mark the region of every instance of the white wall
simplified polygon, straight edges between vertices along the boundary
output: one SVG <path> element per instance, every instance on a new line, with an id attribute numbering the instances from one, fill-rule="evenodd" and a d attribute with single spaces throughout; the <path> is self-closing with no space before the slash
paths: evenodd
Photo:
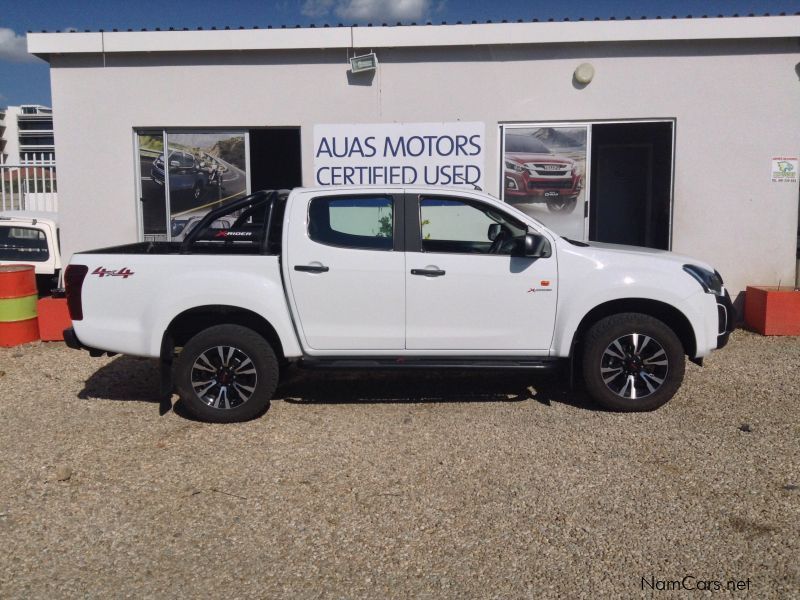
<path id="1" fill-rule="evenodd" d="M 499 193 L 497 122 L 676 118 L 676 144 L 673 249 L 715 263 L 735 292 L 749 285 L 794 282 L 798 195 L 797 186 L 769 182 L 770 156 L 800 153 L 800 54 L 795 40 L 763 40 L 624 43 L 379 50 L 379 68 L 374 78 L 349 75 L 345 50 L 106 55 L 86 55 L 50 57 L 64 252 L 137 240 L 134 127 L 221 127 L 302 126 L 304 184 L 313 185 L 313 127 L 314 123 L 485 121 L 487 141 L 486 183 L 490 193 Z M 582 90 L 573 85 L 572 74 L 577 64 L 589 60 L 597 70 L 594 81 Z"/>

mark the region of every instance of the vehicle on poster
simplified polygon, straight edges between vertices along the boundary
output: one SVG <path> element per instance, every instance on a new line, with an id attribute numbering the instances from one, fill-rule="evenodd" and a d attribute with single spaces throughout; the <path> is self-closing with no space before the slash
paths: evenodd
<path id="1" fill-rule="evenodd" d="M 169 167 L 169 184 L 171 193 L 189 193 L 194 200 L 200 199 L 204 190 L 210 181 L 209 172 L 205 166 L 192 154 L 184 151 L 175 150 L 170 152 L 168 156 Z M 151 173 L 152 181 L 163 187 L 165 180 L 164 154 L 162 152 L 153 162 Z"/>
<path id="2" fill-rule="evenodd" d="M 512 203 L 518 200 L 529 202 L 545 202 L 550 211 L 569 213 L 574 212 L 578 197 L 583 186 L 583 175 L 580 171 L 578 162 L 572 158 L 554 153 L 545 143 L 531 135 L 508 133 L 505 137 L 505 188 L 504 192 L 506 201 Z"/>
<path id="3" fill-rule="evenodd" d="M 734 322 L 733 307 L 720 275 L 704 262 L 664 251 L 575 241 L 559 237 L 534 218 L 482 192 L 440 188 L 321 187 L 258 192 L 208 213 L 181 242 L 139 243 L 74 254 L 65 273 L 67 300 L 74 327 L 64 332 L 68 345 L 98 355 L 108 352 L 161 358 L 163 393 L 176 389 L 186 409 L 199 420 L 229 422 L 251 419 L 267 410 L 283 365 L 325 369 L 424 368 L 552 369 L 567 364 L 581 373 L 589 394 L 604 407 L 625 411 L 653 410 L 668 401 L 682 384 L 686 356 L 701 365 L 703 357 L 726 344 Z M 214 230 L 213 223 L 234 218 L 229 229 Z"/>
<path id="4" fill-rule="evenodd" d="M 40 293 L 48 293 L 57 286 L 62 266 L 57 218 L 55 213 L 28 211 L 0 211 L 0 265 L 11 264 L 34 264 L 37 283 Z"/>

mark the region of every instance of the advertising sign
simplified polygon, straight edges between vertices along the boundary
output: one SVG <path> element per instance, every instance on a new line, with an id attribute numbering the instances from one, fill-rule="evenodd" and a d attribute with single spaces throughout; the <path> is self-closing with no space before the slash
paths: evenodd
<path id="1" fill-rule="evenodd" d="M 503 200 L 537 219 L 561 235 L 580 240 L 585 239 L 584 212 L 588 126 L 515 126 L 503 126 Z"/>
<path id="2" fill-rule="evenodd" d="M 314 176 L 316 185 L 373 185 L 378 186 L 429 185 L 483 187 L 485 155 L 485 127 L 483 122 L 451 122 L 445 123 L 324 124 L 314 126 Z"/>
<path id="3" fill-rule="evenodd" d="M 790 157 L 778 156 L 771 159 L 771 181 L 775 182 L 798 183 L 798 166 L 800 163 L 799 157 Z"/>

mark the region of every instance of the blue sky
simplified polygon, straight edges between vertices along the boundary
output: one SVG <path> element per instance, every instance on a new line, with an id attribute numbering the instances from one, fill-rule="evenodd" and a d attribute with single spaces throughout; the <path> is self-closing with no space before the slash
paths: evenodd
<path id="1" fill-rule="evenodd" d="M 557 2 L 537 0 L 284 0 L 256 2 L 207 0 L 115 1 L 84 2 L 27 0 L 8 0 L 0 12 L 0 106 L 24 103 L 50 104 L 49 66 L 41 60 L 25 55 L 25 31 L 80 30 L 203 27 L 239 27 L 324 24 L 440 22 L 534 19 L 621 18 L 625 17 L 686 16 L 780 13 L 800 13 L 800 0 L 707 0 L 699 1 L 677 0 L 561 0 Z"/>

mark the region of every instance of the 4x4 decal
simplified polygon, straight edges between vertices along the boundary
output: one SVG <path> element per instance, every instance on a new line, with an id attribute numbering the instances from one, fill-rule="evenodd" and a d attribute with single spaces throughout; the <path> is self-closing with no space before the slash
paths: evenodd
<path id="1" fill-rule="evenodd" d="M 124 280 L 136 273 L 125 266 L 120 269 L 114 270 L 108 270 L 101 266 L 92 271 L 91 275 L 96 275 L 100 277 L 122 277 Z"/>

